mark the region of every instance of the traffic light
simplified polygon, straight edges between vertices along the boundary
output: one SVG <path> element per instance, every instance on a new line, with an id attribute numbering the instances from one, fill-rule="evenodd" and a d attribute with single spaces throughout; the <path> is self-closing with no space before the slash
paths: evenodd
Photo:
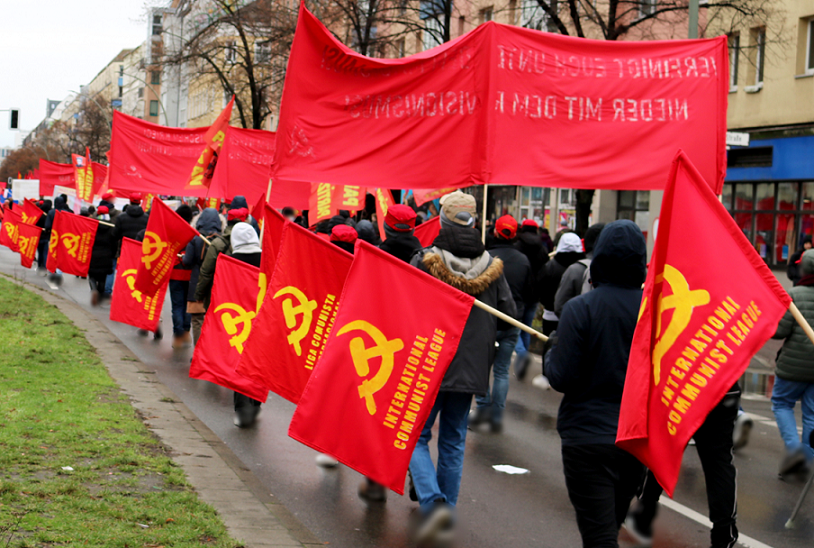
<path id="1" fill-rule="evenodd" d="M 13 130 L 19 129 L 19 109 L 10 109 L 10 117 L 9 128 Z"/>

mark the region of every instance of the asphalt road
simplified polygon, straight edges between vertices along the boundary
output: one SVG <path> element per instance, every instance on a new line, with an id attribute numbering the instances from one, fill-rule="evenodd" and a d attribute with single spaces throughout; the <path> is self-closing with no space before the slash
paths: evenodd
<path id="1" fill-rule="evenodd" d="M 253 428 L 242 430 L 232 424 L 232 393 L 209 383 L 187 378 L 191 350 L 172 351 L 169 297 L 162 312 L 166 339 L 159 341 L 138 336 L 134 327 L 108 321 L 109 306 L 91 309 L 88 282 L 67 275 L 57 293 L 88 308 L 182 399 L 232 450 L 275 497 L 288 507 L 312 532 L 329 545 L 344 548 L 380 547 L 396 548 L 407 547 L 407 524 L 416 504 L 391 492 L 385 504 L 367 504 L 356 495 L 362 476 L 346 467 L 325 470 L 315 465 L 315 452 L 287 437 L 287 428 L 295 406 L 272 394 Z M 568 499 L 562 472 L 559 437 L 554 426 L 560 395 L 552 391 L 542 391 L 530 385 L 530 378 L 540 370 L 539 361 L 523 384 L 512 378 L 503 434 L 475 431 L 468 435 L 459 509 L 458 547 L 475 548 L 511 546 L 575 547 L 581 545 L 572 507 Z M 739 528 L 743 537 L 740 545 L 755 548 L 809 548 L 814 545 L 814 492 L 807 499 L 793 531 L 783 528 L 803 487 L 804 478 L 782 481 L 775 474 L 784 451 L 766 398 L 744 399 L 743 406 L 757 418 L 749 445 L 735 454 L 739 477 Z M 704 476 L 694 448 L 687 449 L 675 498 L 662 506 L 655 527 L 655 548 L 709 548 L 709 528 L 704 522 L 707 509 Z M 20 267 L 18 255 L 0 247 L 0 271 L 47 289 L 46 279 Z M 493 470 L 494 465 L 507 464 L 529 470 L 528 474 L 510 475 Z M 619 536 L 623 546 L 635 546 L 624 530 Z M 760 354 L 772 357 L 774 345 Z"/>

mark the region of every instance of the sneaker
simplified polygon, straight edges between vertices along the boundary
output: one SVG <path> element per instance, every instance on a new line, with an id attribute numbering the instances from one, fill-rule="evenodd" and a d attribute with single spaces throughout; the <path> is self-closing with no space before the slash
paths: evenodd
<path id="1" fill-rule="evenodd" d="M 155 330 L 154 335 L 154 340 L 161 340 L 163 337 L 163 332 L 160 326 Z"/>
<path id="2" fill-rule="evenodd" d="M 746 446 L 749 440 L 750 433 L 754 423 L 750 416 L 746 412 L 739 414 L 735 422 L 733 433 L 733 449 L 737 450 Z"/>
<path id="3" fill-rule="evenodd" d="M 420 547 L 428 544 L 437 542 L 441 537 L 445 537 L 449 535 L 448 531 L 452 530 L 453 524 L 453 515 L 450 506 L 445 502 L 439 499 L 435 504 L 431 512 L 425 516 L 422 523 L 417 530 L 415 541 Z"/>
<path id="4" fill-rule="evenodd" d="M 630 536 L 634 539 L 638 546 L 648 547 L 652 545 L 652 524 L 645 526 L 645 524 L 641 523 L 636 513 L 632 512 L 627 515 L 624 524 L 624 526 Z"/>
<path id="5" fill-rule="evenodd" d="M 245 428 L 253 425 L 259 412 L 260 407 L 249 405 L 244 405 L 244 406 L 236 409 L 235 412 L 234 424 L 240 428 Z"/>
<path id="6" fill-rule="evenodd" d="M 779 470 L 779 475 L 782 476 L 799 471 L 801 469 L 805 466 L 806 462 L 805 454 L 802 448 L 787 454 L 781 462 Z"/>
<path id="7" fill-rule="evenodd" d="M 326 468 L 333 468 L 339 465 L 339 461 L 329 455 L 321 453 L 316 456 L 315 460 L 317 465 Z"/>
<path id="8" fill-rule="evenodd" d="M 387 491 L 384 486 L 368 478 L 367 478 L 359 485 L 358 492 L 359 496 L 362 498 L 372 502 L 385 502 L 387 498 Z"/>
<path id="9" fill-rule="evenodd" d="M 540 374 L 535 376 L 532 381 L 532 385 L 541 389 L 546 390 L 550 389 L 550 384 L 547 378 L 544 375 Z"/>

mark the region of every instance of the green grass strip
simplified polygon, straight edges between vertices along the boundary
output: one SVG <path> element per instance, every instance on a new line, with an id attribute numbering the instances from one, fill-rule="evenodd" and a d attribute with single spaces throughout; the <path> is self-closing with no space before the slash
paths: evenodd
<path id="1" fill-rule="evenodd" d="M 238 543 L 228 537 L 224 525 L 211 507 L 201 502 L 186 481 L 183 471 L 168 458 L 165 448 L 151 435 L 107 372 L 93 348 L 79 329 L 54 307 L 35 294 L 9 282 L 0 279 L 0 548 L 54 546 L 124 547 L 235 547 Z"/>

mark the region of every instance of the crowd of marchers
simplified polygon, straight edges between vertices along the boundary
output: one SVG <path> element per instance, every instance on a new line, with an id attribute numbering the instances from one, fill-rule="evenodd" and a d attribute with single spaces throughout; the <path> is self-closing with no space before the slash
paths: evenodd
<path id="1" fill-rule="evenodd" d="M 636 224 L 625 220 L 591 226 L 581 238 L 563 223 L 553 239 L 531 219 L 521 222 L 506 214 L 489 227 L 484 243 L 477 225 L 476 201 L 472 196 L 456 190 L 440 199 L 440 233 L 427 248 L 413 234 L 423 217 L 407 204 L 390 206 L 383 221 L 384 241 L 373 219 L 344 211 L 311 227 L 316 232 L 351 254 L 359 238 L 529 326 L 539 321 L 548 340 L 543 349 L 543 373 L 531 380 L 536 387 L 563 392 L 557 420 L 565 479 L 584 547 L 615 547 L 622 525 L 641 545 L 649 545 L 662 488 L 637 459 L 615 445 L 623 387 L 647 269 L 646 239 Z M 453 537 L 467 431 L 488 429 L 497 435 L 502 431 L 511 370 L 522 381 L 532 363 L 533 341 L 529 334 L 477 308 L 473 308 L 436 400 L 418 440 L 409 466 L 410 498 L 420 506 L 414 541 L 427 546 L 448 542 Z M 169 289 L 172 312 L 173 348 L 185 348 L 197 343 L 211 294 L 217 256 L 222 253 L 255 266 L 261 266 L 260 228 L 241 195 L 219 210 L 182 203 L 175 211 L 201 234 L 189 243 L 172 271 Z M 780 476 L 806 472 L 814 460 L 814 347 L 788 311 L 777 327 L 774 338 L 785 340 L 777 358 L 772 406 L 786 452 L 779 469 Z M 746 445 L 753 422 L 740 406 L 741 388 L 735 383 L 692 437 L 706 476 L 712 548 L 733 547 L 737 539 L 737 490 L 733 451 Z M 123 237 L 143 241 L 149 215 L 142 207 L 142 194 L 132 193 L 122 211 L 117 211 L 112 194 L 104 194 L 99 205 L 82 208 L 79 214 L 100 219 L 87 276 L 93 306 L 111 297 Z M 810 236 L 805 238 L 801 249 L 790 258 L 788 276 L 794 285 L 789 294 L 809 323 L 814 323 L 814 252 Z M 44 212 L 37 225 L 43 228 L 36 263 L 44 276 L 55 211 L 71 212 L 65 195 L 36 203 Z M 251 427 L 260 411 L 260 402 L 235 392 L 235 426 Z M 385 502 L 386 488 L 367 478 L 359 487 L 360 496 L 372 502 Z M 289 221 L 307 226 L 299 212 L 285 207 L 281 213 Z M 793 409 L 799 400 L 803 407 L 802 438 L 798 431 Z M 434 463 L 429 446 L 436 421 L 438 456 Z M 317 463 L 328 468 L 339 464 L 330 455 L 317 455 Z M 9 198 L 0 210 L 16 207 Z M 47 274 L 59 284 L 61 272 Z M 152 336 L 162 338 L 160 325 Z"/>

